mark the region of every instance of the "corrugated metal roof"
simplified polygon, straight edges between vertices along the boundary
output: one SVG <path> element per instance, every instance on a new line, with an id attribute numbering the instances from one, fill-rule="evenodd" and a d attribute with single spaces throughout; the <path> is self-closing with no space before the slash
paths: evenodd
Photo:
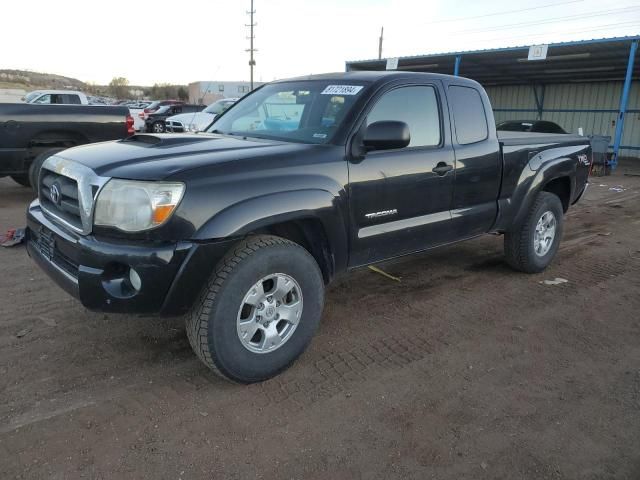
<path id="1" fill-rule="evenodd" d="M 530 46 L 516 46 L 492 49 L 471 50 L 399 57 L 398 70 L 421 71 L 453 74 L 456 56 L 462 56 L 459 75 L 477 80 L 485 85 L 492 85 L 544 83 L 559 83 L 581 81 L 621 80 L 626 72 L 629 49 L 631 41 L 640 39 L 640 35 L 633 36 L 550 43 L 546 61 L 528 61 L 526 53 Z M 348 61 L 345 68 L 350 71 L 367 70 L 384 70 L 386 66 L 386 59 Z M 633 78 L 640 78 L 640 62 L 636 62 L 633 74 Z"/>

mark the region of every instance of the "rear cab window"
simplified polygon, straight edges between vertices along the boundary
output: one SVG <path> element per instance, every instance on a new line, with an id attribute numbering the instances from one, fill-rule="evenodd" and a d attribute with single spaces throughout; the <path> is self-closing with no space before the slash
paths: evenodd
<path id="1" fill-rule="evenodd" d="M 465 145 L 476 143 L 488 139 L 488 127 L 486 115 L 482 99 L 479 92 L 475 88 L 452 85 L 449 88 L 449 97 L 450 107 L 453 114 L 455 127 L 455 134 L 458 144 Z"/>
<path id="2" fill-rule="evenodd" d="M 68 104 L 77 104 L 77 105 L 81 104 L 81 101 L 78 95 L 74 94 L 65 94 L 61 95 L 62 99 L 61 103 Z"/>

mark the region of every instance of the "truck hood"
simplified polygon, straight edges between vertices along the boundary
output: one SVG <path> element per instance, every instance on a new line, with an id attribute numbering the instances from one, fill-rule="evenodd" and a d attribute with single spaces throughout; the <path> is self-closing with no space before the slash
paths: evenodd
<path id="1" fill-rule="evenodd" d="M 161 134 L 157 135 L 135 135 L 124 140 L 92 144 L 76 147 L 61 152 L 55 155 L 90 167 L 98 176 L 140 180 L 161 180 L 181 172 L 222 163 L 308 150 L 318 146 L 252 138 L 205 134 Z"/>

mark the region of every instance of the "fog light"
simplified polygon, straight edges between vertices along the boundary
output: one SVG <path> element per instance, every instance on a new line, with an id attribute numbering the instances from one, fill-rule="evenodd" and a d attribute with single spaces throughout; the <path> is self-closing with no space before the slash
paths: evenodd
<path id="1" fill-rule="evenodd" d="M 138 273 L 132 268 L 130 268 L 129 271 L 129 280 L 131 284 L 131 286 L 138 292 L 141 288 L 141 284 L 142 282 L 140 277 Z"/>

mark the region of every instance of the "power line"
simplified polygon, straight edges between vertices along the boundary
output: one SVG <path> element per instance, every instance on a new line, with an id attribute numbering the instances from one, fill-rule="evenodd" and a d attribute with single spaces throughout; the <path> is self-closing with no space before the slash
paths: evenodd
<path id="1" fill-rule="evenodd" d="M 547 24 L 573 19 L 575 20 L 591 18 L 595 17 L 621 14 L 640 9 L 640 5 L 635 7 L 626 7 L 617 9 L 607 10 L 577 14 L 561 17 L 557 17 L 552 19 L 540 20 L 510 24 L 487 28 L 462 30 L 449 32 L 453 34 L 463 34 L 482 33 L 503 30 L 507 30 L 523 26 L 531 26 Z"/>
<path id="2" fill-rule="evenodd" d="M 494 16 L 505 15 L 509 14 L 541 9 L 570 4 L 580 3 L 585 0 L 572 0 L 570 1 L 560 2 L 521 9 L 493 13 L 474 16 L 453 18 L 454 19 L 447 19 L 437 20 L 429 22 L 424 23 L 423 25 L 428 25 L 438 23 L 453 22 L 457 21 L 474 19 L 483 18 Z"/>
<path id="3" fill-rule="evenodd" d="M 596 28 L 578 30 L 570 32 L 562 32 L 563 35 L 568 35 L 577 34 L 608 29 L 612 27 L 617 27 L 630 28 L 636 25 L 636 24 L 640 26 L 640 20 L 633 20 L 633 21 L 613 23 L 600 26 Z M 479 41 L 482 43 L 501 40 L 502 41 L 507 41 L 518 38 L 522 38 L 535 37 L 545 35 L 550 35 L 547 31 L 542 33 L 538 33 L 514 36 L 506 37 L 496 37 L 489 39 L 484 39 Z"/>

